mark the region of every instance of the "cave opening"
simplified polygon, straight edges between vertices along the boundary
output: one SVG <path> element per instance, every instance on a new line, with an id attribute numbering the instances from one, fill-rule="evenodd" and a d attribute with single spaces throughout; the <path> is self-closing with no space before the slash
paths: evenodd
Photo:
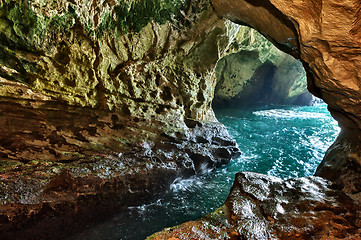
<path id="1" fill-rule="evenodd" d="M 217 119 L 226 126 L 230 133 L 236 140 L 243 154 L 238 168 L 247 171 L 256 172 L 286 179 L 296 177 L 312 176 L 329 146 L 333 143 L 339 132 L 339 128 L 336 121 L 332 118 L 327 109 L 327 105 L 320 99 L 313 96 L 307 89 L 306 73 L 300 61 L 281 51 L 257 31 L 245 26 L 241 26 L 240 30 L 230 46 L 231 53 L 221 58 L 216 67 L 216 73 L 217 83 L 214 95 L 213 106 Z"/>
<path id="2" fill-rule="evenodd" d="M 293 177 L 311 176 L 322 159 L 325 152 L 337 136 L 339 129 L 335 120 L 330 116 L 325 103 L 313 97 L 307 90 L 306 76 L 302 64 L 289 55 L 279 50 L 270 42 L 255 30 L 248 27 L 242 26 L 228 53 L 218 63 L 216 67 L 217 82 L 213 102 L 213 108 L 217 119 L 227 127 L 229 134 L 233 136 L 242 152 L 241 156 L 222 167 L 214 170 L 204 171 L 200 174 L 186 179 L 180 178 L 173 182 L 168 192 L 158 200 L 146 205 L 132 207 L 113 218 L 72 237 L 73 240 L 87 238 L 91 236 L 97 239 L 142 239 L 152 233 L 167 227 L 174 226 L 187 221 L 198 219 L 213 211 L 223 204 L 228 195 L 236 173 L 246 171 L 261 173 L 287 179 Z"/>
<path id="3" fill-rule="evenodd" d="M 199 227 L 196 234 L 204 230 L 224 228 L 223 222 L 232 224 L 224 237 L 205 237 L 209 239 L 254 239 L 253 228 L 244 233 L 246 226 L 263 228 L 263 239 L 281 228 L 276 238 L 319 236 L 323 237 L 361 235 L 359 204 L 353 203 L 351 198 L 360 198 L 360 93 L 360 43 L 356 33 L 359 27 L 359 4 L 297 1 L 286 5 L 283 0 L 262 2 L 213 0 L 195 1 L 155 1 L 151 0 L 94 2 L 88 6 L 81 1 L 63 1 L 59 4 L 9 0 L 0 2 L 1 35 L 0 58 L 0 180 L 0 210 L 1 239 L 38 238 L 58 239 L 80 231 L 87 226 L 88 230 L 69 239 L 141 239 L 163 228 L 201 217 L 222 205 L 228 193 L 228 197 L 220 212 L 216 210 L 208 216 L 218 215 Z M 329 110 L 343 129 L 317 169 L 316 177 L 296 178 L 311 175 L 339 129 L 329 114 L 324 103 L 308 106 L 314 99 L 305 89 L 303 66 L 307 69 L 309 91 L 327 102 Z M 231 42 L 239 27 L 236 23 L 246 24 L 259 30 L 279 48 L 301 60 L 304 66 L 287 55 L 279 55 L 271 43 L 259 41 L 254 30 L 245 28 L 238 33 L 240 41 Z M 227 126 L 243 152 L 241 158 L 235 141 L 216 117 Z M 291 233 L 289 222 L 301 231 Z M 218 83 L 216 88 L 215 66 L 221 56 L 217 67 Z M 162 239 L 178 239 L 177 234 Z M 113 219 L 98 224 L 104 217 Z M 260 189 L 265 189 L 263 196 L 258 194 Z"/>

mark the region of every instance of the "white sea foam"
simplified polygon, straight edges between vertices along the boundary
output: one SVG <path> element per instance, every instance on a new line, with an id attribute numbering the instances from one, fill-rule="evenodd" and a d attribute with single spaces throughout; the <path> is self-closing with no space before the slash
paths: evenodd
<path id="1" fill-rule="evenodd" d="M 170 189 L 175 192 L 182 191 L 193 191 L 198 188 L 200 188 L 203 184 L 201 180 L 197 177 L 193 177 L 185 179 L 183 178 L 178 178 L 170 185 Z"/>
<path id="2" fill-rule="evenodd" d="M 153 202 L 148 204 L 144 204 L 139 206 L 129 206 L 128 209 L 131 210 L 135 210 L 139 213 L 141 214 L 146 212 L 147 211 L 149 207 L 160 206 L 164 205 L 162 201 L 160 200 L 162 199 L 159 199 Z"/>
<path id="3" fill-rule="evenodd" d="M 275 118 L 285 118 L 292 119 L 296 118 L 309 119 L 319 119 L 327 117 L 327 113 L 307 112 L 296 111 L 281 109 L 271 109 L 269 110 L 262 110 L 253 112 L 254 115 Z"/>

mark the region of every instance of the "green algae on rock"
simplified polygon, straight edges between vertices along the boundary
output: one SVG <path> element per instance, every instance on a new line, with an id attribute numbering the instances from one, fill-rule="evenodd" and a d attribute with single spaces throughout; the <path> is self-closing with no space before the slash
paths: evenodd
<path id="1" fill-rule="evenodd" d="M 199 121 L 216 121 L 209 105 L 213 93 L 212 86 L 207 83 L 213 80 L 213 69 L 219 57 L 228 46 L 238 26 L 217 18 L 205 0 L 190 5 L 164 1 L 134 1 L 128 6 L 128 2 L 108 4 L 99 12 L 112 14 L 117 21 L 115 7 L 120 6 L 135 18 L 136 14 L 134 9 L 147 8 L 147 20 L 136 32 L 131 25 L 126 34 L 120 29 L 115 29 L 116 39 L 113 33 L 105 32 L 95 39 L 88 30 L 100 27 L 93 21 L 102 22 L 98 19 L 105 14 L 86 16 L 86 9 L 76 2 L 62 1 L 56 4 L 49 1 L 39 2 L 17 1 L 6 1 L 1 9 L 1 18 L 7 25 L 0 34 L 3 39 L 1 65 L 2 89 L 4 101 L 14 99 L 24 107 L 28 105 L 30 91 L 32 101 L 35 95 L 41 97 L 28 108 L 56 110 L 58 106 L 75 108 L 84 107 L 114 112 L 114 119 L 121 117 L 135 117 L 149 121 L 160 121 L 164 129 L 188 129 L 183 120 L 190 118 Z M 171 8 L 178 13 L 179 21 L 166 21 L 172 13 L 163 13 Z M 188 18 L 188 23 L 182 30 L 176 29 Z M 22 30 L 13 30 L 11 26 L 19 26 Z M 36 37 L 40 39 L 32 41 L 26 37 Z M 90 21 L 93 16 L 91 27 L 85 24 Z M 27 13 L 22 18 L 16 17 L 22 13 Z M 18 49 L 21 44 L 25 49 Z M 22 82 L 21 88 L 17 82 Z M 44 119 L 51 118 L 49 114 Z M 15 92 L 15 88 L 22 92 Z M 109 119 L 104 121 L 114 121 Z"/>

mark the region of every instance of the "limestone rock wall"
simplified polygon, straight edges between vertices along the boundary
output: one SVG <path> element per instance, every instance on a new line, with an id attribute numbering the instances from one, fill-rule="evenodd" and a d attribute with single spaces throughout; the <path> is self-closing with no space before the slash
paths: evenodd
<path id="1" fill-rule="evenodd" d="M 356 195 L 361 192 L 359 181 L 361 161 L 359 148 L 361 122 L 360 97 L 360 6 L 358 0 L 328 1 L 297 1 L 293 0 L 245 1 L 211 0 L 218 17 L 208 1 L 152 0 L 131 1 L 43 0 L 36 1 L 18 0 L 0 0 L 0 175 L 2 182 L 0 186 L 0 218 L 1 238 L 27 237 L 36 236 L 45 228 L 55 230 L 42 238 L 51 238 L 64 230 L 64 223 L 74 227 L 80 217 L 96 212 L 109 214 L 113 208 L 144 202 L 162 193 L 176 176 L 199 173 L 205 166 L 216 167 L 239 155 L 239 150 L 223 126 L 217 123 L 211 108 L 211 102 L 216 82 L 214 69 L 217 62 L 231 43 L 239 27 L 228 20 L 217 18 L 221 15 L 235 22 L 248 24 L 257 29 L 281 49 L 300 59 L 307 72 L 309 91 L 327 101 L 331 112 L 341 125 L 342 133 L 336 143 L 331 147 L 317 173 L 332 180 L 339 179 L 334 186 Z M 103 211 L 96 207 L 105 203 Z"/>
<path id="2" fill-rule="evenodd" d="M 64 151 L 94 148 L 93 144 L 97 144 L 113 150 L 121 150 L 123 144 L 116 139 L 135 141 L 159 138 L 158 131 L 168 133 L 188 130 L 185 120 L 216 122 L 210 106 L 215 82 L 213 74 L 213 69 L 220 56 L 230 43 L 238 27 L 229 21 L 220 20 L 215 14 L 207 1 L 188 2 L 172 1 L 109 2 L 65 1 L 2 1 L 0 11 L 1 26 L 0 31 L 0 71 L 1 125 L 6 126 L 0 131 L 1 151 L 5 155 L 28 159 L 41 158 L 41 152 L 57 151 L 57 155 L 45 154 L 47 159 L 61 159 L 65 156 L 58 151 L 64 145 Z M 60 145 L 49 149 L 49 143 Z M 128 120 L 130 126 L 120 123 Z M 98 122 L 106 125 L 108 127 L 100 127 Z M 9 115 L 9 111 L 17 112 Z"/>
<path id="3" fill-rule="evenodd" d="M 304 105 L 311 104 L 313 100 L 312 96 L 307 90 L 306 74 L 304 70 L 301 62 L 276 48 L 273 44 L 255 30 L 245 26 L 241 26 L 239 31 L 230 48 L 229 52 L 234 52 L 222 58 L 218 63 L 216 69 L 217 83 L 213 102 L 213 106 L 217 107 L 232 106 L 244 106 L 274 104 L 297 104 Z"/>
<path id="4" fill-rule="evenodd" d="M 228 20 L 219 19 L 208 1 L 160 1 L 156 0 L 128 1 L 108 1 L 60 0 L 21 1 L 1 0 L 0 8 L 0 177 L 2 181 L 0 187 L 0 238 L 37 238 L 41 232 L 43 238 L 59 238 L 84 225 L 84 221 L 98 219 L 113 213 L 116 208 L 145 203 L 162 194 L 176 177 L 193 175 L 206 169 L 217 167 L 240 154 L 236 143 L 228 134 L 224 126 L 216 121 L 211 105 L 215 84 L 214 69 L 217 62 L 231 42 L 239 27 Z"/>

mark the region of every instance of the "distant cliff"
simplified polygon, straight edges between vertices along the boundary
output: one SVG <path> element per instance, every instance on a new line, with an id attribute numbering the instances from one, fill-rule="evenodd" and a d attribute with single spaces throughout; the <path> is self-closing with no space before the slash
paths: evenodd
<path id="1" fill-rule="evenodd" d="M 283 52 L 278 49 L 268 40 L 255 30 L 243 25 L 234 39 L 229 51 L 233 53 L 224 57 L 218 62 L 216 69 L 217 82 L 213 104 L 215 107 L 230 106 L 246 106 L 276 104 L 305 105 L 313 104 L 314 98 L 308 91 L 307 86 L 306 73 L 300 61 Z"/>

